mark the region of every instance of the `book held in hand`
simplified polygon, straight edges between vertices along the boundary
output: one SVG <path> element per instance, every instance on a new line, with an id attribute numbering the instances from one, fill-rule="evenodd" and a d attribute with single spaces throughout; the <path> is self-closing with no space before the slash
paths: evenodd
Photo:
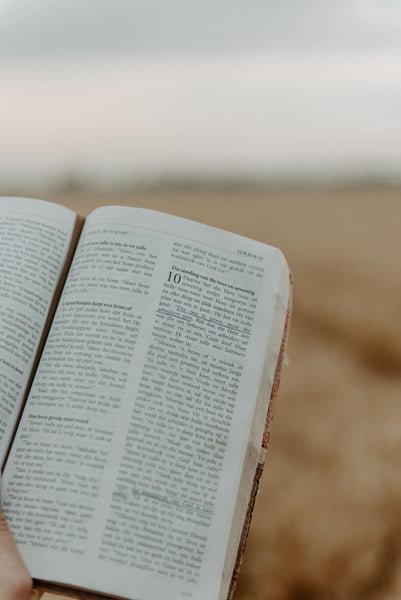
<path id="1" fill-rule="evenodd" d="M 0 461 L 3 466 L 1 503 L 21 554 L 38 589 L 91 599 L 108 596 L 130 600 L 225 600 L 232 597 L 264 459 L 268 433 L 283 358 L 290 314 L 291 276 L 283 255 L 276 248 L 192 221 L 149 210 L 113 206 L 97 208 L 85 220 L 61 205 L 32 199 L 2 198 L 0 204 Z"/>

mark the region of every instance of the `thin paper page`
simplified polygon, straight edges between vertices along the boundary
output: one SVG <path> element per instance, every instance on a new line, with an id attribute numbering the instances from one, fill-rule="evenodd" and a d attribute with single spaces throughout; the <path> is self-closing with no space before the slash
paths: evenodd
<path id="1" fill-rule="evenodd" d="M 21 405 L 51 301 L 67 255 L 75 222 L 76 214 L 67 208 L 37 200 L 18 198 L 0 198 L 0 321 L 2 332 L 0 347 L 0 466 L 4 459 Z"/>

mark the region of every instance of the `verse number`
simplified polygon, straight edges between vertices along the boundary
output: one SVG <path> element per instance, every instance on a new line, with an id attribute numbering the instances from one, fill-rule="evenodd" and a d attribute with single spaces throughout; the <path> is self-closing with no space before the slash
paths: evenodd
<path id="1" fill-rule="evenodd" d="M 173 282 L 176 284 L 180 283 L 181 279 L 182 279 L 181 274 L 177 273 L 172 274 L 174 273 L 171 271 L 170 270 L 168 278 L 168 282 Z"/>

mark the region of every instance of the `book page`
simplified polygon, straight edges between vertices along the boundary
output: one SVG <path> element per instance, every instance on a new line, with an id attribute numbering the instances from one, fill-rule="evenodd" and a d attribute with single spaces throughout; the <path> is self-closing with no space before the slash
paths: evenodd
<path id="1" fill-rule="evenodd" d="M 18 198 L 0 198 L 0 324 L 2 333 L 0 341 L 0 467 L 3 463 L 23 400 L 50 305 L 66 259 L 77 214 L 67 208 L 38 200 Z"/>
<path id="2" fill-rule="evenodd" d="M 279 250 L 186 220 L 144 210 L 112 207 L 95 210 L 87 219 L 7 465 L 3 487 L 3 507 L 26 564 L 34 577 L 137 600 L 217 599 L 243 464 L 249 450 L 249 439 L 278 297 L 288 295 L 288 286 L 281 283 L 288 268 Z M 263 419 L 253 444 L 260 449 L 264 425 Z M 266 378 L 272 383 L 275 366 Z M 267 389 L 264 414 L 270 393 Z"/>

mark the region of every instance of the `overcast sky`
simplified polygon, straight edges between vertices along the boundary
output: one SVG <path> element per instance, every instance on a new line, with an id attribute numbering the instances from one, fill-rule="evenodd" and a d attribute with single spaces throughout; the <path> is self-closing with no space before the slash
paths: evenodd
<path id="1" fill-rule="evenodd" d="M 401 2 L 397 0 L 205 0 L 196 3 L 185 0 L 0 0 L 0 176 L 9 178 L 86 171 L 98 177 L 215 173 L 267 176 L 271 174 L 355 173 L 399 175 L 401 162 Z"/>

